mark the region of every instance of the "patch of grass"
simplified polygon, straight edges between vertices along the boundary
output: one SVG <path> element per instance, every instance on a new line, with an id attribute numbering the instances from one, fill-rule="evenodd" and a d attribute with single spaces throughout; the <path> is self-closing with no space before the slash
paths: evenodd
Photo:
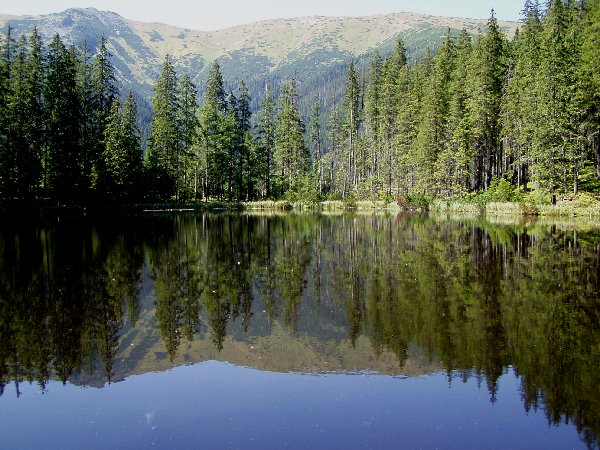
<path id="1" fill-rule="evenodd" d="M 477 216 L 482 214 L 483 210 L 481 206 L 475 203 L 471 202 L 466 202 L 458 200 L 453 200 L 449 199 L 447 200 L 437 199 L 432 202 L 430 206 L 430 210 L 441 213 L 452 213 L 473 215 Z"/>
<path id="2" fill-rule="evenodd" d="M 277 201 L 273 200 L 265 200 L 259 201 L 247 202 L 243 204 L 245 210 L 274 210 L 287 211 L 292 209 L 293 207 L 292 203 L 286 200 L 281 200 Z"/>
<path id="3" fill-rule="evenodd" d="M 512 202 L 491 202 L 485 205 L 485 211 L 486 215 L 498 216 L 501 215 L 524 216 L 535 216 L 539 215 L 539 210 L 537 206 L 532 204 Z"/>
<path id="4" fill-rule="evenodd" d="M 551 205 L 549 193 L 536 191 L 523 196 L 521 201 L 484 201 L 488 196 L 481 194 L 467 196 L 457 199 L 439 199 L 431 203 L 431 210 L 440 213 L 453 213 L 480 214 L 484 213 L 488 216 L 521 216 L 574 217 L 600 217 L 600 199 L 594 194 L 587 192 L 582 192 L 576 196 L 559 199 L 556 205 Z"/>
<path id="5" fill-rule="evenodd" d="M 285 200 L 277 201 L 272 200 L 249 202 L 243 204 L 244 209 L 252 211 L 260 210 L 267 211 L 293 211 L 326 212 L 353 211 L 397 211 L 398 209 L 395 204 L 382 201 L 361 201 L 353 198 L 349 201 L 335 200 L 329 200 L 315 203 L 303 201 L 289 201 Z"/>
<path id="6" fill-rule="evenodd" d="M 576 196 L 562 199 L 558 201 L 556 205 L 539 205 L 539 212 L 541 216 L 556 217 L 581 217 L 600 218 L 600 199 L 594 194 L 586 192 L 581 192 Z"/>

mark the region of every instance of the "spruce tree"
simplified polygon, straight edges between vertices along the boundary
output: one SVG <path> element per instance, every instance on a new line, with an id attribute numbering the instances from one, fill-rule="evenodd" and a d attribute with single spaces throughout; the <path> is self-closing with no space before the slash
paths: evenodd
<path id="1" fill-rule="evenodd" d="M 11 120 L 8 106 L 10 99 L 10 81 L 11 67 L 14 56 L 14 42 L 10 25 L 6 34 L 0 42 L 0 196 L 7 197 L 11 197 L 14 195 L 13 176 L 14 157 L 10 140 L 10 122 Z"/>
<path id="2" fill-rule="evenodd" d="M 514 174 L 512 178 L 517 186 L 527 188 L 529 169 L 534 162 L 534 151 L 539 122 L 540 98 L 538 94 L 539 70 L 541 63 L 541 20 L 539 6 L 528 1 L 525 6 L 523 13 L 523 25 L 513 41 L 513 63 L 509 69 L 506 92 L 502 104 L 502 137 L 506 144 L 507 156 L 512 163 Z"/>
<path id="3" fill-rule="evenodd" d="M 345 154 L 345 167 L 344 186 L 342 195 L 343 199 L 349 192 L 353 191 L 358 182 L 358 177 L 356 160 L 357 154 L 358 135 L 361 121 L 361 95 L 357 71 L 352 61 L 348 68 L 346 78 L 346 86 L 344 98 L 344 105 L 345 121 L 344 125 L 347 138 Z"/>
<path id="4" fill-rule="evenodd" d="M 104 171 L 102 155 L 104 148 L 102 139 L 103 135 L 103 128 L 108 116 L 111 112 L 113 101 L 119 95 L 113 67 L 110 60 L 112 56 L 107 48 L 107 40 L 103 35 L 98 44 L 98 48 L 91 67 L 91 86 L 92 90 L 91 109 L 91 117 L 95 125 L 92 129 L 92 141 L 88 150 L 89 158 L 92 164 L 92 187 L 101 191 L 103 188 L 103 183 Z"/>
<path id="5" fill-rule="evenodd" d="M 470 133 L 472 137 L 472 151 L 474 155 L 472 167 L 472 190 L 488 189 L 493 177 L 502 177 L 505 171 L 503 148 L 500 139 L 500 107 L 507 67 L 506 50 L 506 39 L 499 27 L 493 11 L 488 21 L 486 33 L 475 42 L 469 63 L 469 70 L 467 74 L 467 88 L 468 96 L 467 109 L 469 117 Z"/>
<path id="6" fill-rule="evenodd" d="M 580 88 L 578 94 L 579 108 L 582 112 L 583 118 L 581 126 L 581 130 L 591 151 L 597 177 L 600 178 L 600 0 L 590 0 L 585 3 L 581 51 L 581 63 L 579 69 Z"/>
<path id="7" fill-rule="evenodd" d="M 550 191 L 554 203 L 558 191 L 566 193 L 573 184 L 573 180 L 578 178 L 579 164 L 577 152 L 577 141 L 574 137 L 574 124 L 572 120 L 574 115 L 575 83 L 574 79 L 576 62 L 578 58 L 577 51 L 569 41 L 571 15 L 569 10 L 570 6 L 561 0 L 553 0 L 550 4 L 543 22 L 542 41 L 542 59 L 539 69 L 539 122 L 537 128 L 538 137 L 534 155 L 536 162 L 532 176 L 541 187 Z"/>
<path id="8" fill-rule="evenodd" d="M 450 88 L 450 98 L 448 124 L 451 135 L 446 148 L 440 157 L 438 173 L 445 173 L 446 195 L 464 194 L 469 188 L 469 166 L 473 156 L 470 152 L 470 144 L 469 125 L 467 119 L 467 97 L 466 88 L 467 66 L 472 48 L 471 37 L 466 30 L 462 30 L 456 41 L 456 63 L 451 77 Z"/>
<path id="9" fill-rule="evenodd" d="M 329 115 L 327 139 L 329 145 L 326 153 L 323 158 L 324 169 L 326 173 L 324 177 L 324 190 L 331 195 L 341 198 L 343 190 L 343 180 L 340 180 L 340 171 L 343 170 L 343 153 L 344 143 L 343 120 L 342 113 L 338 105 L 334 105 Z"/>
<path id="10" fill-rule="evenodd" d="M 389 155 L 382 159 L 383 163 L 390 157 L 390 168 L 385 168 L 380 171 L 383 176 L 381 180 L 385 188 L 385 193 L 389 200 L 392 194 L 394 180 L 398 190 L 405 194 L 416 190 L 418 185 L 419 161 L 419 155 L 418 148 L 415 144 L 422 114 L 425 91 L 425 87 L 432 70 L 432 58 L 428 50 L 422 59 L 409 69 L 405 64 L 399 73 L 398 86 L 399 109 L 397 113 L 396 126 L 397 131 L 394 137 L 397 153 Z"/>
<path id="11" fill-rule="evenodd" d="M 239 97 L 236 104 L 236 114 L 235 139 L 237 148 L 238 160 L 236 170 L 237 185 L 239 186 L 239 191 L 236 196 L 238 200 L 244 200 L 249 201 L 253 196 L 255 179 L 254 170 L 251 152 L 252 145 L 250 133 L 251 125 L 250 97 L 249 92 L 244 80 L 241 80 L 238 87 Z"/>
<path id="12" fill-rule="evenodd" d="M 114 97 L 112 106 L 105 123 L 103 135 L 104 149 L 102 157 L 104 166 L 106 170 L 106 181 L 107 197 L 119 203 L 136 200 L 138 193 L 142 168 L 142 161 L 140 143 L 140 135 L 136 123 L 137 108 L 133 96 L 130 92 L 122 108 L 118 97 Z"/>
<path id="13" fill-rule="evenodd" d="M 224 195 L 229 164 L 229 150 L 227 146 L 227 128 L 226 123 L 227 107 L 223 80 L 219 64 L 216 60 L 211 66 L 209 71 L 206 89 L 204 93 L 204 103 L 200 111 L 201 146 L 203 155 L 202 161 L 203 169 L 203 193 L 205 198 L 215 197 L 221 201 Z"/>
<path id="14" fill-rule="evenodd" d="M 102 185 L 106 180 L 104 171 L 95 170 L 99 163 L 98 158 L 102 154 L 103 142 L 103 128 L 105 124 L 105 120 L 100 121 L 97 112 L 96 94 L 94 89 L 93 74 L 93 56 L 85 41 L 78 57 L 77 74 L 78 89 L 81 105 L 81 125 L 80 144 L 83 151 L 82 166 L 82 175 L 86 183 L 86 187 L 91 193 L 98 198 L 104 197 L 106 186 Z"/>
<path id="15" fill-rule="evenodd" d="M 236 96 L 231 91 L 226 97 L 226 110 L 224 119 L 221 123 L 220 138 L 220 146 L 223 156 L 222 165 L 225 169 L 225 189 L 227 201 L 231 202 L 238 191 L 239 193 L 240 187 L 237 183 L 242 181 L 237 176 L 242 174 L 238 172 L 240 157 L 240 140 L 237 131 L 237 115 L 238 101 Z"/>
<path id="16" fill-rule="evenodd" d="M 9 140 L 10 150 L 8 154 L 12 155 L 11 166 L 10 185 L 14 196 L 19 199 L 32 199 L 37 190 L 41 171 L 40 148 L 42 144 L 41 135 L 43 131 L 42 91 L 43 85 L 40 56 L 40 44 L 34 34 L 31 48 L 28 38 L 23 33 L 18 40 L 15 47 L 15 53 L 11 66 L 8 101 L 9 127 Z"/>
<path id="17" fill-rule="evenodd" d="M 448 121 L 450 109 L 450 84 L 455 62 L 455 46 L 454 39 L 449 32 L 434 60 L 432 72 L 425 87 L 422 115 L 415 144 L 415 153 L 418 159 L 418 191 L 433 193 L 443 188 L 447 192 L 447 184 L 448 168 L 443 164 L 439 164 L 438 159 L 448 144 L 450 137 L 450 130 Z"/>
<path id="18" fill-rule="evenodd" d="M 309 121 L 309 141 L 311 157 L 311 167 L 313 172 L 317 176 L 318 184 L 317 188 L 320 194 L 322 193 L 324 170 L 323 171 L 322 154 L 322 142 L 321 117 L 321 111 L 320 98 L 318 94 L 316 94 L 311 107 Z"/>
<path id="19" fill-rule="evenodd" d="M 379 166 L 379 159 L 381 152 L 381 140 L 382 112 L 381 108 L 382 100 L 382 93 L 383 59 L 376 49 L 371 58 L 364 99 L 365 107 L 365 130 L 367 142 L 371 151 L 368 156 L 370 164 L 369 175 L 377 178 Z"/>
<path id="20" fill-rule="evenodd" d="M 27 137 L 28 119 L 28 88 L 27 83 L 28 79 L 26 62 L 28 55 L 26 36 L 22 34 L 16 43 L 14 56 L 11 65 L 8 98 L 8 114 L 10 118 L 8 129 L 8 154 L 10 158 L 10 171 L 7 175 L 6 180 L 9 192 L 16 198 L 21 198 L 27 195 L 27 188 L 24 184 L 22 177 L 28 169 L 30 161 L 30 150 Z"/>
<path id="21" fill-rule="evenodd" d="M 276 121 L 274 143 L 274 163 L 277 176 L 278 191 L 281 196 L 289 191 L 297 190 L 299 183 L 303 181 L 309 167 L 309 153 L 304 141 L 305 126 L 300 116 L 296 79 L 292 79 L 282 84 L 279 102 L 279 112 Z"/>
<path id="22" fill-rule="evenodd" d="M 273 193 L 272 187 L 274 170 L 274 160 L 273 155 L 275 136 L 275 101 L 270 83 L 267 83 L 265 89 L 265 95 L 262 101 L 257 115 L 255 155 L 255 167 L 257 182 L 257 189 L 261 197 L 266 198 L 271 198 Z"/>
<path id="23" fill-rule="evenodd" d="M 180 148 L 177 157 L 177 197 L 183 199 L 191 197 L 196 198 L 198 190 L 198 168 L 199 162 L 197 153 L 198 133 L 198 129 L 199 123 L 197 115 L 198 106 L 197 101 L 198 94 L 195 86 L 190 79 L 189 75 L 185 74 L 182 79 L 179 88 L 178 99 L 179 97 L 178 121 L 180 129 Z"/>
<path id="24" fill-rule="evenodd" d="M 82 174 L 82 151 L 80 145 L 81 108 L 76 79 L 77 66 L 76 53 L 74 47 L 67 49 L 57 34 L 49 45 L 47 76 L 44 96 L 46 105 L 47 119 L 47 149 L 48 155 L 45 168 L 46 174 L 47 189 L 51 197 L 60 202 L 81 200 L 83 183 Z"/>
<path id="25" fill-rule="evenodd" d="M 383 65 L 381 115 L 380 137 L 383 154 L 379 161 L 381 168 L 379 172 L 385 187 L 387 197 L 392 198 L 393 183 L 397 171 L 399 155 L 397 151 L 398 129 L 398 116 L 406 105 L 401 101 L 407 87 L 405 83 L 406 79 L 403 75 L 407 64 L 406 49 L 402 40 L 398 39 L 396 46 L 391 56 L 386 59 Z"/>
<path id="26" fill-rule="evenodd" d="M 121 112 L 121 107 L 118 97 L 115 97 L 108 115 L 105 120 L 105 125 L 103 128 L 103 137 L 104 149 L 102 157 L 104 166 L 106 171 L 104 183 L 105 193 L 107 197 L 113 200 L 120 200 L 124 195 L 124 187 L 125 181 L 128 175 L 127 171 L 125 153 L 123 145 L 124 135 L 122 127 Z"/>
<path id="27" fill-rule="evenodd" d="M 127 177 L 123 185 L 123 198 L 129 201 L 134 201 L 139 198 L 143 171 L 143 167 L 141 143 L 141 134 L 137 124 L 138 111 L 136 102 L 131 91 L 130 91 L 123 105 L 122 120 L 121 124 L 123 140 L 122 145 L 125 156 L 125 160 L 127 171 Z"/>
<path id="28" fill-rule="evenodd" d="M 43 158 L 45 151 L 45 102 L 44 95 L 45 73 L 45 64 L 44 51 L 41 37 L 35 27 L 29 38 L 29 54 L 26 62 L 28 77 L 28 137 L 30 156 L 29 166 L 22 179 L 24 184 L 27 186 L 31 196 L 38 194 L 41 183 L 43 162 Z"/>
<path id="29" fill-rule="evenodd" d="M 180 133 L 178 122 L 179 103 L 178 98 L 178 79 L 170 56 L 166 55 L 160 75 L 155 88 L 155 96 L 152 103 L 154 114 L 151 124 L 151 129 L 146 158 L 147 175 L 149 176 L 149 186 L 155 187 L 156 191 L 150 194 L 161 200 L 167 200 L 177 194 L 177 173 L 180 138 Z"/>

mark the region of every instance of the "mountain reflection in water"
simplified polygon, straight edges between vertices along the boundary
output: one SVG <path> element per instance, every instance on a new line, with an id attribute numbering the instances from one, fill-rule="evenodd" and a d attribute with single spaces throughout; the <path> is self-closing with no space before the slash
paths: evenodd
<path id="1" fill-rule="evenodd" d="M 498 400 L 498 380 L 513 369 L 519 379 L 522 400 L 527 411 L 543 408 L 550 423 L 573 422 L 587 446 L 600 445 L 600 231 L 591 228 L 575 230 L 548 225 L 498 225 L 474 221 L 438 221 L 424 217 L 190 214 L 102 218 L 60 217 L 41 222 L 12 220 L 0 222 L 0 393 L 9 384 L 37 381 L 42 388 L 52 380 L 99 387 L 134 374 L 166 370 L 176 365 L 216 359 L 275 372 L 371 372 L 413 375 L 444 371 L 453 383 L 475 379 L 486 384 L 491 402 Z"/>

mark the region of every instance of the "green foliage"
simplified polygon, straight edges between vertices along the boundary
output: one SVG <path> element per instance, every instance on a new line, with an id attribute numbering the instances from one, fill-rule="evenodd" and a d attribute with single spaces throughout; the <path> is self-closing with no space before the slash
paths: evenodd
<path id="1" fill-rule="evenodd" d="M 411 211 L 421 211 L 423 212 L 428 211 L 434 200 L 434 197 L 426 194 L 416 193 L 409 193 L 405 196 L 399 196 L 396 200 L 396 204 L 404 210 Z"/>
<path id="2" fill-rule="evenodd" d="M 523 192 L 506 180 L 502 178 L 496 178 L 492 180 L 488 189 L 480 194 L 479 198 L 483 203 L 500 202 L 514 202 L 518 203 L 524 200 Z"/>
<path id="3" fill-rule="evenodd" d="M 351 194 L 346 196 L 343 200 L 343 208 L 347 210 L 356 210 L 358 205 L 358 200 L 354 194 Z"/>
<path id="4" fill-rule="evenodd" d="M 484 33 L 473 39 L 465 32 L 455 36 L 449 33 L 436 55 L 426 54 L 421 61 L 408 68 L 401 41 L 390 57 L 383 59 L 375 52 L 365 80 L 364 111 L 360 125 L 349 135 L 347 117 L 355 117 L 356 110 L 348 100 L 348 92 L 355 92 L 351 64 L 346 84 L 346 100 L 342 108 L 333 108 L 329 121 L 328 144 L 322 159 L 329 168 L 326 194 L 343 198 L 347 192 L 355 192 L 360 198 L 371 199 L 378 197 L 379 186 L 384 186 L 389 199 L 412 192 L 445 197 L 461 197 L 482 206 L 491 202 L 523 201 L 524 189 L 541 189 L 555 196 L 578 191 L 580 187 L 593 189 L 588 168 L 593 166 L 600 178 L 600 120 L 600 103 L 594 89 L 594 26 L 595 3 L 582 7 L 579 3 L 556 0 L 543 13 L 536 4 L 528 3 L 524 12 L 524 24 L 511 43 L 507 40 L 493 14 Z"/>
<path id="5" fill-rule="evenodd" d="M 195 86 L 191 81 L 189 75 L 185 74 L 182 79 L 179 88 L 178 96 L 179 100 L 179 107 L 177 113 L 177 119 L 179 128 L 181 149 L 179 154 L 177 163 L 176 188 L 177 193 L 176 197 L 180 199 L 197 199 L 198 195 L 199 164 L 200 160 L 199 149 L 199 135 L 198 137 L 199 122 L 197 114 L 197 100 L 198 94 Z"/>
<path id="6" fill-rule="evenodd" d="M 282 90 L 279 102 L 279 109 L 275 126 L 273 159 L 275 168 L 277 188 L 281 196 L 289 190 L 297 190 L 296 186 L 308 172 L 310 156 L 304 140 L 305 127 L 298 108 L 298 98 L 296 82 L 293 78 L 282 85 Z"/>
<path id="7" fill-rule="evenodd" d="M 316 204 L 321 201 L 322 198 L 316 186 L 317 184 L 315 178 L 309 174 L 308 174 L 299 178 L 294 185 L 294 187 L 286 192 L 283 197 L 286 200 L 292 202 L 301 202 L 311 204 Z"/>
<path id="8" fill-rule="evenodd" d="M 267 84 L 264 98 L 262 99 L 260 108 L 258 112 L 257 124 L 255 129 L 256 139 L 254 147 L 253 157 L 254 161 L 253 165 L 256 176 L 256 181 L 255 185 L 258 196 L 262 198 L 273 198 L 274 164 L 273 153 L 275 138 L 275 121 L 276 115 L 275 106 L 275 101 L 271 85 Z"/>
<path id="9" fill-rule="evenodd" d="M 22 35 L 16 44 L 8 34 L 3 46 L 3 58 L 0 62 L 0 71 L 5 78 L 0 77 L 0 178 L 0 197 L 19 201 L 50 198 L 58 203 L 90 203 L 124 198 L 121 188 L 116 189 L 115 178 L 121 187 L 137 185 L 141 172 L 139 161 L 141 155 L 140 134 L 137 128 L 137 113 L 131 97 L 126 103 L 131 109 L 127 115 L 127 126 L 122 130 L 118 107 L 111 111 L 118 94 L 110 54 L 106 48 L 106 39 L 100 39 L 96 56 L 91 57 L 86 46 L 80 51 L 73 47 L 67 48 L 57 34 L 45 50 L 40 36 L 35 28 L 29 37 Z M 116 155 L 120 152 L 135 155 L 138 161 L 137 165 L 118 166 L 123 160 Z M 127 197 L 133 194 L 133 188 L 127 188 Z M 105 164 L 110 160 L 110 172 Z M 1 122 L 9 117 L 11 122 Z"/>
<path id="10" fill-rule="evenodd" d="M 105 180 L 106 198 L 116 202 L 134 202 L 140 194 L 142 170 L 142 158 L 140 148 L 140 134 L 136 124 L 136 104 L 131 92 L 126 100 L 122 112 L 119 100 L 115 98 L 104 128 L 104 148 L 102 156 L 104 166 L 106 171 Z"/>
<path id="11" fill-rule="evenodd" d="M 596 194 L 600 194 L 600 177 L 597 176 L 596 168 L 591 165 L 588 165 L 581 170 L 579 182 L 581 189 L 585 191 L 591 192 Z"/>
<path id="12" fill-rule="evenodd" d="M 77 83 L 77 68 L 76 53 L 74 47 L 67 49 L 57 34 L 50 44 L 47 59 L 47 71 L 44 95 L 46 118 L 46 138 L 45 187 L 49 195 L 55 200 L 71 202 L 81 200 L 81 196 L 85 191 L 85 183 L 81 168 L 83 152 L 79 138 L 79 132 L 81 120 L 81 100 L 78 94 Z"/>
<path id="13" fill-rule="evenodd" d="M 178 167 L 180 154 L 180 148 L 178 118 L 179 105 L 178 92 L 178 79 L 170 56 L 166 55 L 163 67 L 155 88 L 155 96 L 153 100 L 154 115 L 151 125 L 151 131 L 145 163 L 148 176 L 155 190 L 154 194 L 161 200 L 167 200 L 177 194 Z"/>
<path id="14" fill-rule="evenodd" d="M 485 30 L 473 38 L 465 31 L 449 30 L 435 54 L 427 49 L 421 59 L 409 65 L 404 41 L 399 38 L 387 56 L 375 51 L 367 68 L 364 58 L 347 63 L 334 79 L 346 79 L 315 98 L 309 116 L 294 77 L 273 88 L 268 82 L 263 99 L 251 99 L 250 92 L 258 88 L 241 82 L 236 91 L 227 93 L 219 62 L 210 65 L 202 107 L 198 110 L 196 88 L 187 74 L 180 79 L 168 54 L 156 83 L 151 128 L 145 155 L 146 199 L 161 201 L 247 201 L 262 199 L 322 197 L 390 202 L 417 192 L 429 197 L 456 198 L 479 204 L 527 201 L 524 196 L 557 199 L 600 188 L 600 92 L 598 78 L 598 0 L 583 3 L 554 0 L 544 10 L 535 2 L 526 2 L 522 26 L 510 43 L 492 13 Z M 15 42 L 10 31 L 2 42 L 0 64 L 0 196 L 12 200 L 47 196 L 59 201 L 106 200 L 115 198 L 115 160 L 118 138 L 105 139 L 110 109 L 118 93 L 105 39 L 101 39 L 95 56 L 65 47 L 57 35 L 46 53 L 36 32 Z M 138 145 L 137 129 L 129 127 L 134 135 L 128 149 Z M 324 113 L 334 97 L 338 100 L 328 115 Z M 251 117 L 260 100 L 258 114 Z"/>

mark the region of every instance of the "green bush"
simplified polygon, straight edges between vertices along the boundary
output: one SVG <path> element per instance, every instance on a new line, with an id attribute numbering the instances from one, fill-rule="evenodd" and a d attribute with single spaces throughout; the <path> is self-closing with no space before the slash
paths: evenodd
<path id="1" fill-rule="evenodd" d="M 502 178 L 494 178 L 491 182 L 489 187 L 487 190 L 480 194 L 484 203 L 492 203 L 519 202 L 523 201 L 523 192 L 506 180 Z"/>
<path id="2" fill-rule="evenodd" d="M 290 202 L 301 202 L 313 204 L 320 202 L 321 198 L 316 186 L 315 180 L 311 176 L 306 176 L 299 179 L 290 190 L 286 192 L 283 198 Z"/>
<path id="3" fill-rule="evenodd" d="M 578 207 L 600 207 L 600 201 L 597 197 L 592 194 L 588 192 L 580 192 L 574 199 Z"/>
<path id="4" fill-rule="evenodd" d="M 434 197 L 425 194 L 415 193 L 410 193 L 405 196 L 398 196 L 396 200 L 397 205 L 402 209 L 409 210 L 428 211 L 430 206 L 434 202 Z"/>
<path id="5" fill-rule="evenodd" d="M 579 178 L 579 188 L 588 192 L 600 194 L 600 180 L 596 173 L 596 169 L 593 165 L 589 165 L 584 168 L 581 172 Z"/>
<path id="6" fill-rule="evenodd" d="M 356 209 L 357 207 L 357 199 L 355 195 L 351 194 L 345 197 L 343 201 L 344 209 Z"/>
<path id="7" fill-rule="evenodd" d="M 523 196 L 523 203 L 540 206 L 541 205 L 549 205 L 551 202 L 551 196 L 546 190 L 542 189 L 537 189 L 531 191 L 527 193 Z"/>

